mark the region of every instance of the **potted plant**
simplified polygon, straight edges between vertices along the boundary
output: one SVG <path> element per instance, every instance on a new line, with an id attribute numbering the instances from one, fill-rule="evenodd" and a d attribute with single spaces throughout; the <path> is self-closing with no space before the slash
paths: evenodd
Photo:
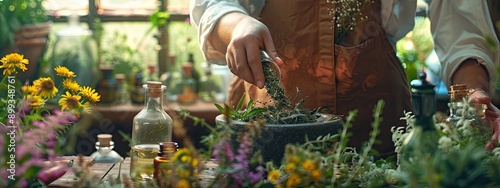
<path id="1" fill-rule="evenodd" d="M 272 100 L 264 107 L 255 107 L 253 99 L 249 101 L 245 109 L 242 109 L 243 100 L 245 96 L 244 94 L 237 106 L 234 109 L 226 105 L 225 107 L 215 104 L 222 114 L 216 117 L 216 124 L 225 124 L 229 123 L 233 124 L 235 132 L 243 132 L 250 121 L 254 121 L 263 120 L 265 123 L 265 127 L 258 138 L 255 138 L 255 149 L 260 149 L 265 161 L 271 160 L 280 164 L 286 144 L 302 143 L 309 139 L 313 139 L 330 134 L 336 134 L 342 126 L 342 122 L 340 117 L 332 114 L 322 113 L 320 109 L 306 109 L 302 108 L 303 101 L 307 99 L 305 97 L 295 105 L 292 104 L 290 97 L 285 95 L 284 89 L 280 85 L 280 80 L 281 74 L 277 66 L 263 50 L 261 52 L 263 59 L 263 69 L 265 77 L 265 87 Z M 233 146 L 238 143 L 232 143 Z"/>
<path id="2" fill-rule="evenodd" d="M 33 80 L 38 76 L 38 61 L 42 56 L 45 49 L 51 25 L 53 25 L 45 14 L 45 10 L 42 4 L 44 0 L 4 0 L 0 2 L 0 22 L 2 26 L 0 29 L 0 56 L 15 52 L 24 54 L 30 63 L 27 71 L 18 74 L 18 78 L 22 81 Z"/>

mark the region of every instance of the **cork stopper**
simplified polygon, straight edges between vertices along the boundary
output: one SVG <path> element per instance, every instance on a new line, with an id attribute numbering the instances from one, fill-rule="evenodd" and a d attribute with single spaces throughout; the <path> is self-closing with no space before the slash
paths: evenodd
<path id="1" fill-rule="evenodd" d="M 112 135 L 110 134 L 98 134 L 97 137 L 99 142 L 99 146 L 102 147 L 110 147 L 110 143 L 112 138 Z"/>
<path id="2" fill-rule="evenodd" d="M 116 80 L 125 80 L 125 74 L 115 74 L 115 76 L 114 76 Z"/>
<path id="3" fill-rule="evenodd" d="M 161 82 L 153 81 L 147 81 L 147 93 L 148 97 L 155 98 L 161 97 L 162 91 L 162 84 Z"/>
<path id="4" fill-rule="evenodd" d="M 189 63 L 183 63 L 182 66 L 182 70 L 184 74 L 190 76 L 191 74 L 192 68 L 193 70 L 193 65 Z"/>
<path id="5" fill-rule="evenodd" d="M 458 84 L 450 86 L 450 90 L 449 92 L 450 96 L 450 100 L 453 101 L 457 102 L 461 101 L 466 97 L 468 96 L 469 92 L 469 91 L 466 84 Z"/>

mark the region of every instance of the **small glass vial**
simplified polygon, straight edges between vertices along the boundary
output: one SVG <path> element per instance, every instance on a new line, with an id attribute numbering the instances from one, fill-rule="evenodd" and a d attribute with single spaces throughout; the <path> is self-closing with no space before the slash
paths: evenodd
<path id="1" fill-rule="evenodd" d="M 192 76 L 192 71 L 193 67 L 192 64 L 186 63 L 182 65 L 183 76 L 182 83 L 182 92 L 179 96 L 178 99 L 178 103 L 186 105 L 193 104 L 195 103 L 198 96 L 197 97 L 196 88 L 196 81 Z"/>
<path id="2" fill-rule="evenodd" d="M 168 182 L 168 176 L 173 173 L 172 172 L 173 168 L 172 161 L 172 157 L 176 150 L 177 152 L 178 144 L 175 142 L 161 142 L 163 143 L 159 143 L 159 146 L 160 150 L 154 160 L 154 175 L 153 177 L 160 187 L 164 186 L 169 183 Z"/>
<path id="3" fill-rule="evenodd" d="M 175 102 L 178 100 L 178 96 L 182 93 L 182 73 L 177 65 L 176 60 L 177 56 L 175 54 L 171 54 L 169 57 L 170 61 L 169 63 L 170 63 L 167 67 L 167 71 L 160 76 L 160 80 L 167 88 L 165 92 L 166 93 L 166 97 L 168 101 Z"/>
<path id="4" fill-rule="evenodd" d="M 115 78 L 117 82 L 117 89 L 116 93 L 115 102 L 114 103 L 118 105 L 125 104 L 130 104 L 130 95 L 128 91 L 127 92 L 127 87 L 125 79 L 126 78 L 124 74 L 117 74 L 116 73 Z"/>
<path id="5" fill-rule="evenodd" d="M 220 100 L 224 94 L 222 92 L 222 81 L 220 77 L 216 75 L 215 76 L 212 72 L 211 64 L 207 64 L 207 66 L 205 69 L 205 75 L 200 78 L 199 86 L 198 91 L 198 96 L 202 101 L 211 103 L 214 102 L 218 102 L 216 101 L 222 102 L 222 100 Z"/>
<path id="6" fill-rule="evenodd" d="M 469 100 L 470 91 L 465 84 L 458 84 L 456 85 L 452 85 L 449 92 L 450 96 L 450 102 L 448 103 L 449 111 L 450 115 L 449 116 L 448 121 L 454 124 L 458 122 L 461 119 L 467 120 L 477 124 L 482 124 L 487 123 L 484 117 L 486 108 L 487 110 L 487 105 L 483 104 L 474 103 L 470 103 Z"/>
<path id="7" fill-rule="evenodd" d="M 131 158 L 130 174 L 133 179 L 138 180 L 149 180 L 153 178 L 154 169 L 153 165 L 154 159 L 159 151 L 158 143 L 171 141 L 172 137 L 173 120 L 163 109 L 163 93 L 166 87 L 159 82 L 148 81 L 144 86 L 146 90 L 145 105 L 143 109 L 134 117 L 133 122 L 131 150 L 130 154 Z"/>
<path id="8" fill-rule="evenodd" d="M 123 159 L 118 153 L 113 150 L 114 146 L 114 142 L 110 140 L 112 140 L 112 135 L 110 134 L 99 134 L 98 136 L 97 134 L 98 142 L 96 142 L 95 147 L 97 151 L 93 153 L 90 157 L 94 159 L 96 163 L 116 163 L 122 161 Z"/>

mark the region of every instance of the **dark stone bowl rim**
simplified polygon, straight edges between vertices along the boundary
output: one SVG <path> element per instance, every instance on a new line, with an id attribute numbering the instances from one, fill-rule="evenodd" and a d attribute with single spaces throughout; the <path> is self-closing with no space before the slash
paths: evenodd
<path id="1" fill-rule="evenodd" d="M 293 128 L 308 127 L 315 126 L 319 126 L 327 124 L 340 124 L 341 120 L 340 116 L 331 114 L 320 114 L 321 116 L 318 120 L 317 122 L 311 123 L 290 124 L 265 124 L 266 127 L 275 128 L 286 128 L 284 127 Z M 218 122 L 225 122 L 224 114 L 220 114 L 216 116 L 215 121 Z M 239 121 L 237 120 L 233 120 L 234 125 L 246 125 L 248 122 Z"/>

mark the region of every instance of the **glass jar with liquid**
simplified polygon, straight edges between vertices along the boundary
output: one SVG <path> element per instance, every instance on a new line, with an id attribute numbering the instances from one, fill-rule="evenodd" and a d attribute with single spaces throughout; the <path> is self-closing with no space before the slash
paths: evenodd
<path id="1" fill-rule="evenodd" d="M 158 143 L 165 142 L 171 142 L 172 136 L 173 120 L 163 109 L 163 93 L 166 87 L 159 82 L 149 81 L 143 86 L 145 89 L 145 106 L 134 118 L 133 122 L 131 152 L 130 151 L 131 158 L 130 175 L 135 180 L 149 180 L 153 179 L 154 169 L 153 165 L 154 159 L 159 151 Z"/>

